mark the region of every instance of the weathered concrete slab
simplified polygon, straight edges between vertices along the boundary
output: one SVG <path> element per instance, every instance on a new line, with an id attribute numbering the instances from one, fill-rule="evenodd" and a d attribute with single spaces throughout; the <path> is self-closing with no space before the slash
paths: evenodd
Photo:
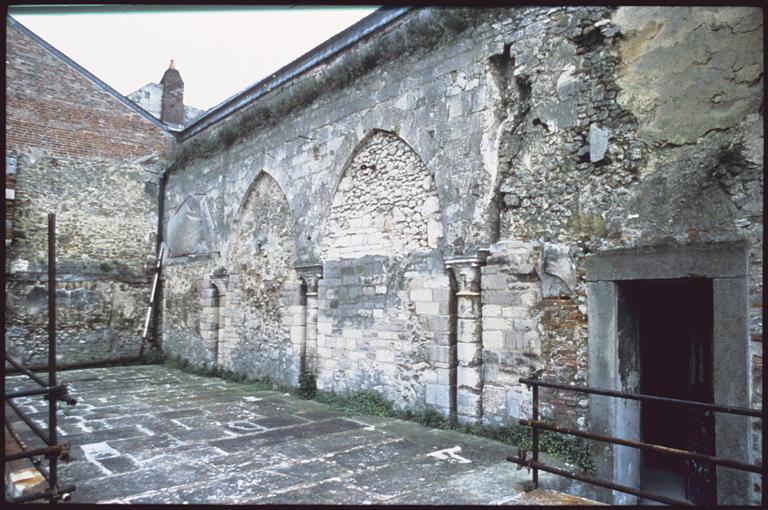
<path id="1" fill-rule="evenodd" d="M 60 413 L 60 440 L 70 442 L 73 461 L 60 467 L 61 483 L 75 483 L 72 503 L 184 504 L 559 504 L 576 504 L 587 501 L 548 491 L 524 492 L 531 476 L 504 459 L 516 449 L 496 442 L 451 431 L 429 429 L 411 422 L 379 417 L 348 416 L 325 405 L 273 391 L 256 391 L 246 386 L 217 379 L 205 378 L 158 366 L 85 369 L 60 373 L 59 380 L 66 380 L 79 404 Z M 31 399 L 19 399 L 19 403 L 35 411 L 38 420 L 45 420 L 44 404 Z M 19 377 L 8 377 L 6 387 L 26 384 Z M 540 473 L 543 487 L 551 475 Z"/>

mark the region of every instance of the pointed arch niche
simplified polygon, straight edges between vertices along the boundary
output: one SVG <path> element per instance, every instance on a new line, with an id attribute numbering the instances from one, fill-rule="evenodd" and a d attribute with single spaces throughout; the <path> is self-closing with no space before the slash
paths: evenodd
<path id="1" fill-rule="evenodd" d="M 341 173 L 326 217 L 320 249 L 323 265 L 323 276 L 318 290 L 317 389 L 337 391 L 373 390 L 383 394 L 400 406 L 416 409 L 434 407 L 448 415 L 451 409 L 449 376 L 452 348 L 450 341 L 450 284 L 442 259 L 441 246 L 443 234 L 442 214 L 434 178 L 416 152 L 394 133 L 375 130 L 360 142 Z"/>
<path id="2" fill-rule="evenodd" d="M 295 346 L 291 339 L 290 331 L 294 319 L 289 310 L 296 298 L 295 291 L 299 283 L 293 267 L 293 258 L 295 242 L 295 221 L 285 194 L 277 181 L 265 172 L 261 172 L 249 189 L 239 210 L 238 223 L 229 245 L 226 269 L 230 276 L 227 301 L 226 328 L 220 339 L 218 357 L 221 365 L 234 371 L 245 373 L 253 377 L 269 377 L 284 384 L 297 384 L 300 365 L 300 346 Z"/>
<path id="3" fill-rule="evenodd" d="M 403 140 L 393 133 L 375 130 L 362 141 L 342 175 L 333 197 L 325 226 L 321 252 L 323 260 L 334 260 L 371 255 L 403 255 L 437 249 L 443 236 L 440 205 L 434 181 L 423 161 Z"/>

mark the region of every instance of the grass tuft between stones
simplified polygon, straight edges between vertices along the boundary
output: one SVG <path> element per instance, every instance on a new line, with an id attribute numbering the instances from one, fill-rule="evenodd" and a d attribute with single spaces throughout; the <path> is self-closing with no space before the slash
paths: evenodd
<path id="1" fill-rule="evenodd" d="M 326 404 L 351 416 L 355 415 L 389 417 L 412 421 L 427 427 L 445 430 L 452 430 L 497 441 L 528 450 L 532 450 L 532 429 L 516 423 L 497 426 L 479 423 L 469 424 L 459 424 L 454 420 L 445 417 L 433 409 L 418 411 L 397 408 L 394 403 L 380 393 L 370 390 L 363 390 L 340 394 L 316 389 L 314 376 L 301 376 L 298 387 L 286 386 L 273 381 L 268 377 L 257 379 L 251 378 L 242 373 L 234 372 L 215 365 L 209 368 L 196 366 L 178 356 L 162 361 L 165 366 L 201 376 L 216 377 L 237 383 L 246 385 L 256 391 L 280 391 L 301 398 Z M 539 431 L 539 449 L 577 467 L 587 474 L 594 474 L 594 465 L 589 442 L 580 438 L 575 438 L 549 431 Z M 551 419 L 544 418 L 545 422 L 553 423 Z"/>

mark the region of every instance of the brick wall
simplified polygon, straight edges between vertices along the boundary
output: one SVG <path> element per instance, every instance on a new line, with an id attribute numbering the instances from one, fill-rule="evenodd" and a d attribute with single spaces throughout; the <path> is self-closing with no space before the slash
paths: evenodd
<path id="1" fill-rule="evenodd" d="M 541 354 L 545 364 L 543 378 L 569 384 L 585 385 L 586 381 L 584 375 L 586 371 L 586 352 L 587 316 L 579 311 L 578 300 L 567 297 L 550 298 L 542 299 L 540 323 L 546 333 L 542 335 Z M 544 415 L 554 416 L 558 422 L 573 426 L 577 425 L 583 428 L 586 422 L 581 417 L 587 405 L 588 400 L 584 395 L 570 391 L 563 391 L 547 388 L 541 388 L 541 397 Z"/>
<path id="2" fill-rule="evenodd" d="M 6 151 L 25 152 L 36 150 L 63 157 L 88 158 L 132 159 L 155 153 L 164 158 L 169 157 L 172 149 L 172 136 L 138 113 L 123 105 L 107 91 L 56 56 L 12 24 L 8 23 L 6 43 Z"/>

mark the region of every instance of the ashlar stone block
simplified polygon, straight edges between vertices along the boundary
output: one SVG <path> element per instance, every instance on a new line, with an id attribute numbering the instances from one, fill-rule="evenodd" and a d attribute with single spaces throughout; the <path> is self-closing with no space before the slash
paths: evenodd
<path id="1" fill-rule="evenodd" d="M 457 384 L 459 388 L 470 388 L 475 390 L 479 390 L 483 388 L 482 374 L 478 367 L 471 367 L 459 365 L 457 368 Z"/>
<path id="2" fill-rule="evenodd" d="M 460 365 L 462 364 L 466 366 L 471 365 L 478 365 L 481 361 L 482 349 L 479 343 L 471 343 L 459 342 L 457 345 L 457 357 Z"/>
<path id="3" fill-rule="evenodd" d="M 465 388 L 457 388 L 457 410 L 458 418 L 460 423 L 470 423 L 479 420 L 482 415 L 482 394 L 476 391 Z"/>
<path id="4" fill-rule="evenodd" d="M 483 341 L 482 341 L 484 348 L 491 350 L 500 350 L 504 348 L 505 344 L 504 337 L 504 333 L 501 331 L 490 331 L 484 330 L 483 333 Z"/>

